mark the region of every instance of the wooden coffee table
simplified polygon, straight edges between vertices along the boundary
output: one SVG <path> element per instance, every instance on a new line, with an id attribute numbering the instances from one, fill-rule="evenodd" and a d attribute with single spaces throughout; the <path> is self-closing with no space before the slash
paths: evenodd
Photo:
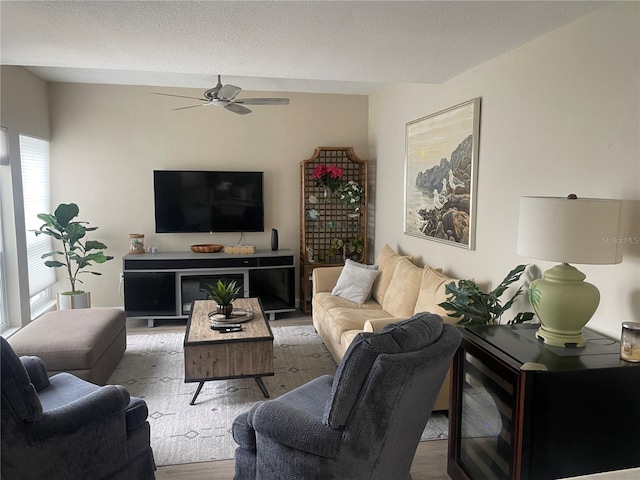
<path id="1" fill-rule="evenodd" d="M 241 332 L 223 333 L 211 329 L 208 313 L 216 311 L 217 305 L 213 300 L 198 300 L 194 302 L 187 325 L 184 341 L 185 382 L 200 382 L 190 403 L 192 406 L 206 381 L 253 377 L 265 397 L 270 397 L 261 377 L 274 375 L 273 362 L 273 335 L 258 298 L 241 298 L 234 301 L 235 308 L 253 311 L 253 318 L 241 324 L 243 329 Z"/>

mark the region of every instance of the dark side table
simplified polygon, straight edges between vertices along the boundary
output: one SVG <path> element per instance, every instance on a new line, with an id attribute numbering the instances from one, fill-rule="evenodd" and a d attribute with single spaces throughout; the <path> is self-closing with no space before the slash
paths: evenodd
<path id="1" fill-rule="evenodd" d="M 534 338 L 538 325 L 516 325 L 512 326 L 475 326 L 462 328 L 463 339 L 453 363 L 450 411 L 451 425 L 449 438 L 448 473 L 452 479 L 494 480 L 507 479 L 543 480 L 638 467 L 640 458 L 640 365 L 620 360 L 620 343 L 586 329 L 582 331 L 588 341 L 585 348 L 562 348 L 545 345 Z"/>

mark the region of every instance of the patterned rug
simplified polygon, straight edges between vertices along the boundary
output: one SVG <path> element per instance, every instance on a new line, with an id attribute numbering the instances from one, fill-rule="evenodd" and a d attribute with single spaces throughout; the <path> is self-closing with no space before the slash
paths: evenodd
<path id="1" fill-rule="evenodd" d="M 250 408 L 254 403 L 265 399 L 253 378 L 206 382 L 193 406 L 189 404 L 198 383 L 184 383 L 183 333 L 150 333 L 127 336 L 127 349 L 121 362 L 110 378 L 108 383 L 123 385 L 132 395 L 145 399 L 149 409 L 149 422 L 151 426 L 151 442 L 157 466 L 219 460 L 233 458 L 236 445 L 231 436 L 231 425 L 236 416 Z M 262 378 L 271 398 L 275 398 L 321 375 L 334 373 L 337 366 L 312 326 L 271 327 L 274 335 L 274 376 Z M 444 415 L 433 415 L 423 435 L 423 440 L 447 438 L 448 420 Z"/>

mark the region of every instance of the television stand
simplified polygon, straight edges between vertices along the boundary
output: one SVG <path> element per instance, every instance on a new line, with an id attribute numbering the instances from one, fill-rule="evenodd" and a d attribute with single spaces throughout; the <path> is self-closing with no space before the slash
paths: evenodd
<path id="1" fill-rule="evenodd" d="M 202 290 L 204 286 L 221 280 L 225 282 L 234 281 L 241 287 L 240 297 L 258 297 L 270 321 L 274 320 L 277 313 L 295 311 L 295 258 L 292 250 L 257 250 L 252 254 L 205 253 L 183 252 L 164 252 L 153 254 L 128 254 L 123 257 L 124 291 L 125 314 L 129 318 L 146 319 L 149 327 L 153 327 L 156 321 L 175 319 L 188 319 L 193 301 L 207 298 Z"/>

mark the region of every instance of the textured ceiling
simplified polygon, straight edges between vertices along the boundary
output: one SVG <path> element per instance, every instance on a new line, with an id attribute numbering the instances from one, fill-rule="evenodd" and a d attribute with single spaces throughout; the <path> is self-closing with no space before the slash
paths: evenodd
<path id="1" fill-rule="evenodd" d="M 223 83 L 234 83 L 251 90 L 351 93 L 368 94 L 386 83 L 440 83 L 610 2 L 576 1 L 231 1 L 2 1 L 0 5 L 0 57 L 2 65 L 24 65 L 46 80 L 59 81 L 193 87 L 209 87 L 216 83 L 215 74 L 223 74 Z"/>

